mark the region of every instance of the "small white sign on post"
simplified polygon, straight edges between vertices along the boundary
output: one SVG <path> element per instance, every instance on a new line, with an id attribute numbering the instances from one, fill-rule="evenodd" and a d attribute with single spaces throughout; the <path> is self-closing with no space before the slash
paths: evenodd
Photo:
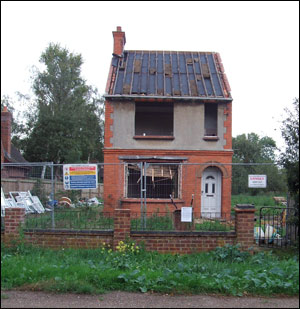
<path id="1" fill-rule="evenodd" d="M 181 210 L 181 222 L 192 222 L 192 207 L 182 207 Z"/>
<path id="2" fill-rule="evenodd" d="M 248 187 L 251 188 L 266 188 L 267 186 L 267 175 L 248 175 Z"/>

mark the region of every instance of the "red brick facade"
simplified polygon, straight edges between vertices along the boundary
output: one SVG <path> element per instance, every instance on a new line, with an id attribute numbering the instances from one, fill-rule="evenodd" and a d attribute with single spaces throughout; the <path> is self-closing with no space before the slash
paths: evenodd
<path id="1" fill-rule="evenodd" d="M 127 208 L 134 212 L 140 211 L 141 198 L 126 198 L 126 177 L 124 164 L 129 162 L 119 158 L 133 156 L 186 157 L 181 163 L 189 163 L 189 167 L 183 166 L 179 181 L 180 190 L 176 202 L 179 207 L 188 205 L 193 194 L 194 198 L 195 211 L 201 212 L 201 196 L 202 174 L 206 167 L 217 167 L 221 173 L 221 213 L 229 213 L 231 209 L 231 166 L 233 153 L 232 148 L 232 102 L 229 85 L 219 53 L 215 53 L 204 56 L 205 53 L 179 52 L 162 55 L 152 51 L 146 51 L 133 60 L 132 55 L 123 49 L 127 39 L 119 26 L 113 33 L 114 42 L 113 47 L 113 56 L 106 87 L 104 152 L 104 211 L 113 211 L 117 207 Z M 137 113 L 132 109 L 128 112 L 125 107 L 127 103 L 158 103 L 162 106 L 166 103 L 178 103 L 177 107 L 184 103 L 186 107 L 180 109 L 180 115 L 173 115 L 173 122 L 169 121 L 168 125 L 174 127 L 168 131 L 170 135 L 152 133 L 146 135 L 157 142 L 152 150 L 145 146 L 145 138 L 140 144 L 137 142 L 126 148 L 132 139 L 142 140 L 143 136 L 134 136 L 133 127 L 136 123 Z M 189 70 L 193 71 L 198 82 L 209 77 L 212 86 L 215 79 L 210 75 L 208 63 L 202 59 L 209 56 L 215 64 L 215 73 L 219 74 L 219 92 L 203 94 L 192 77 L 187 75 L 190 92 L 182 88 L 183 83 L 179 84 L 175 92 L 175 83 L 167 93 L 166 84 L 158 82 L 164 78 L 171 78 L 174 83 L 176 73 L 183 78 L 186 70 L 181 71 L 181 67 L 189 66 Z M 179 131 L 185 132 L 186 126 L 192 126 L 190 119 L 194 119 L 190 113 L 189 118 L 185 119 L 187 108 L 196 105 L 199 117 L 196 121 L 201 118 L 204 130 L 209 129 L 217 130 L 218 136 L 214 133 L 201 133 L 198 141 L 197 138 L 189 140 L 189 146 L 184 140 L 188 133 L 182 135 L 179 144 L 174 143 L 172 150 L 167 140 L 177 140 Z M 152 212 L 158 208 L 162 211 L 174 209 L 169 199 L 152 199 L 147 199 L 147 211 Z M 127 115 L 131 116 L 129 124 L 126 128 L 118 126 Z M 193 138 L 202 130 L 200 126 L 188 131 Z M 214 112 L 209 112 L 208 104 L 218 105 Z M 154 78 L 156 82 L 151 91 L 147 87 Z M 123 138 L 130 139 L 118 145 L 118 141 Z M 201 70 L 196 71 L 197 64 L 201 65 Z M 170 161 L 160 161 L 160 163 L 173 163 Z M 186 56 L 185 61 L 181 63 L 181 58 Z M 159 68 L 158 64 L 159 60 L 163 62 Z M 177 59 L 178 53 L 183 57 Z M 124 110 L 118 107 L 123 104 Z M 160 76 L 156 76 L 156 71 L 160 73 Z M 203 122 L 203 112 L 206 116 Z M 158 124 L 154 122 L 155 129 Z M 147 118 L 141 118 L 143 122 Z M 150 58 L 154 61 L 148 62 Z M 154 54 L 156 58 L 151 58 Z M 169 59 L 168 63 L 164 59 Z M 187 121 L 184 125 L 182 121 Z M 127 134 L 123 135 L 124 130 Z"/>
<path id="2" fill-rule="evenodd" d="M 104 166 L 104 199 L 105 211 L 113 211 L 115 205 L 130 209 L 134 212 L 140 212 L 140 199 L 130 199 L 124 198 L 124 175 L 125 171 L 119 156 L 127 156 L 132 155 L 143 156 L 147 155 L 166 156 L 184 156 L 188 157 L 187 163 L 195 163 L 195 165 L 183 166 L 183 177 L 181 193 L 183 198 L 175 200 L 178 206 L 186 206 L 190 202 L 192 194 L 194 194 L 194 205 L 199 205 L 201 208 L 201 189 L 202 173 L 204 169 L 211 166 L 215 166 L 219 168 L 222 174 L 222 194 L 221 198 L 222 208 L 222 212 L 229 213 L 231 208 L 231 165 L 223 165 L 232 162 L 232 152 L 210 151 L 198 151 L 154 150 L 146 150 L 138 149 L 134 150 L 126 149 L 117 150 L 111 149 L 104 149 L 104 163 L 113 163 L 114 165 L 109 164 Z M 147 199 L 147 211 L 153 212 L 158 208 L 164 212 L 167 204 L 170 210 L 174 210 L 170 200 L 151 199 Z M 200 213 L 200 208 L 194 210 Z M 199 165 L 205 163 L 205 165 Z"/>

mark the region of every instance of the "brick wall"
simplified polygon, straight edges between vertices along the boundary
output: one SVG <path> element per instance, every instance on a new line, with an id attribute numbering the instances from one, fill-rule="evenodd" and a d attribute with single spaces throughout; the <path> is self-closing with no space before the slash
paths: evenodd
<path id="1" fill-rule="evenodd" d="M 8 111 L 7 107 L 4 107 L 3 111 L 1 113 L 1 141 L 2 143 L 1 147 L 2 149 L 2 146 L 7 153 L 9 157 L 11 154 L 11 132 L 12 114 Z M 4 162 L 4 155 L 2 156 L 1 154 L 1 163 Z"/>
<path id="2" fill-rule="evenodd" d="M 25 230 L 24 234 L 25 242 L 42 247 L 45 247 L 54 249 L 65 248 L 97 248 L 102 247 L 103 243 L 109 244 L 112 248 L 113 244 L 113 232 L 95 231 L 90 231 L 86 233 L 78 231 L 51 231 L 43 230 L 37 231 L 32 230 L 28 231 Z"/>
<path id="3" fill-rule="evenodd" d="M 243 249 L 247 249 L 254 246 L 254 237 L 253 233 L 254 223 L 254 207 L 250 205 L 237 205 L 236 210 L 236 228 L 235 232 L 191 232 L 185 231 L 163 232 L 134 232 L 130 230 L 131 212 L 129 209 L 116 209 L 114 215 L 114 231 L 90 231 L 86 232 L 82 231 L 36 230 L 24 230 L 24 238 L 27 243 L 50 248 L 94 248 L 101 247 L 104 242 L 115 249 L 120 241 L 125 241 L 129 238 L 137 243 L 144 242 L 146 250 L 164 253 L 189 253 L 214 250 L 216 247 L 228 244 L 233 244 L 240 243 Z M 24 221 L 25 215 L 24 209 L 15 209 L 6 209 L 5 224 L 5 230 L 1 240 L 8 244 L 13 240 L 17 239 L 19 231 L 19 225 Z"/>

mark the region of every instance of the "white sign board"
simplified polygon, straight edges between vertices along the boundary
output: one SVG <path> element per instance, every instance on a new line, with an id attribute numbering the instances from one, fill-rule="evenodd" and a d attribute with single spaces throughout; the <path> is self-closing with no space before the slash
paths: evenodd
<path id="1" fill-rule="evenodd" d="M 192 207 L 182 207 L 181 210 L 181 222 L 192 222 Z"/>
<path id="2" fill-rule="evenodd" d="M 266 188 L 267 186 L 267 175 L 248 175 L 248 187 L 251 188 Z"/>
<path id="3" fill-rule="evenodd" d="M 65 190 L 88 189 L 95 189 L 98 187 L 97 170 L 97 164 L 69 164 L 63 166 L 64 188 Z"/>

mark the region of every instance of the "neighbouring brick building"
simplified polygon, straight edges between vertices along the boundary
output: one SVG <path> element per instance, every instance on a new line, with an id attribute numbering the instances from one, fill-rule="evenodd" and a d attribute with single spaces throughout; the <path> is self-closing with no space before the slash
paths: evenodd
<path id="1" fill-rule="evenodd" d="M 11 133 L 12 119 L 12 115 L 6 107 L 6 105 L 1 113 L 1 177 L 6 178 L 24 178 L 29 168 L 22 166 L 11 166 L 8 168 L 2 166 L 2 163 L 28 163 L 21 154 L 19 150 L 11 143 Z"/>
<path id="2" fill-rule="evenodd" d="M 120 207 L 139 212 L 141 199 L 141 181 L 143 177 L 147 190 L 147 211 L 153 211 L 158 208 L 164 210 L 167 206 L 174 209 L 171 203 L 170 194 L 179 207 L 189 204 L 192 195 L 194 195 L 194 212 L 213 212 L 217 213 L 230 212 L 231 204 L 231 184 L 232 140 L 232 99 L 229 86 L 219 53 L 213 52 L 123 50 L 127 39 L 120 26 L 113 32 L 114 48 L 106 89 L 105 106 L 104 181 L 104 199 L 105 211 L 110 211 Z M 125 163 L 121 168 L 116 163 Z"/>

